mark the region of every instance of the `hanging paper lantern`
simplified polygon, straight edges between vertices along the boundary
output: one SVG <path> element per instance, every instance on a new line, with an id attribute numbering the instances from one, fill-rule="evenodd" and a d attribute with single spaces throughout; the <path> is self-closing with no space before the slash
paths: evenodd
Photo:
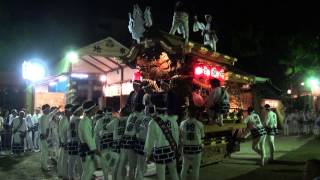
<path id="1" fill-rule="evenodd" d="M 133 77 L 133 81 L 142 81 L 142 75 L 140 71 L 136 71 L 135 73 L 134 71 Z"/>

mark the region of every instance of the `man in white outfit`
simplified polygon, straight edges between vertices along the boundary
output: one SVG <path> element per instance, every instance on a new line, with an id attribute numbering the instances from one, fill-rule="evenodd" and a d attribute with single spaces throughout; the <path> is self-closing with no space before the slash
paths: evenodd
<path id="1" fill-rule="evenodd" d="M 12 124 L 12 139 L 13 137 L 12 144 L 12 150 L 13 154 L 18 155 L 19 155 L 24 152 L 24 140 L 26 136 L 27 130 L 27 126 L 25 120 L 25 114 L 22 110 L 20 113 L 19 111 L 19 117 L 13 119 Z"/>
<path id="2" fill-rule="evenodd" d="M 25 140 L 25 150 L 34 151 L 34 148 L 32 138 L 32 131 L 33 125 L 32 118 L 31 114 L 27 114 L 25 119 L 26 121 L 27 128 L 27 132 Z"/>
<path id="3" fill-rule="evenodd" d="M 195 118 L 199 117 L 199 113 L 197 111 L 195 107 L 190 107 L 189 110 L 189 117 L 181 123 L 180 127 L 180 131 L 182 136 L 182 144 L 183 150 L 182 157 L 183 161 L 181 175 L 181 180 L 186 180 L 188 175 L 188 171 L 190 167 L 192 167 L 192 171 L 189 175 L 191 176 L 193 180 L 198 180 L 199 178 L 199 173 L 201 162 L 202 153 L 203 145 L 202 140 L 205 136 L 203 124 Z"/>
<path id="4" fill-rule="evenodd" d="M 32 129 L 33 135 L 33 143 L 34 143 L 33 145 L 37 152 L 39 150 L 40 146 L 39 128 L 39 119 L 41 115 L 40 113 L 40 109 L 36 109 L 34 115 L 32 117 L 32 121 L 33 125 Z"/>
<path id="5" fill-rule="evenodd" d="M 112 109 L 108 108 L 107 107 L 105 114 L 106 115 L 103 115 L 98 119 L 94 130 L 96 134 L 98 148 L 101 152 L 102 156 L 100 161 L 102 170 L 103 170 L 104 178 L 106 180 L 108 179 L 108 175 L 111 169 L 112 170 L 113 170 L 116 164 L 115 164 L 117 160 L 116 153 L 112 151 L 113 139 L 113 130 L 114 132 L 113 126 L 109 123 L 113 120 L 112 113 Z"/>
<path id="6" fill-rule="evenodd" d="M 290 127 L 291 127 L 293 123 L 293 119 L 294 115 L 293 113 L 288 111 L 286 114 L 286 116 L 284 122 L 284 134 L 285 136 L 289 136 L 290 134 Z"/>
<path id="7" fill-rule="evenodd" d="M 155 104 L 158 115 L 151 120 L 148 126 L 148 131 L 144 150 L 146 154 L 146 161 L 150 161 L 151 156 L 156 165 L 156 168 L 158 180 L 165 180 L 166 168 L 167 166 L 170 174 L 171 180 L 177 180 L 179 179 L 177 171 L 177 162 L 176 164 L 177 156 L 176 158 L 177 150 L 177 145 L 179 141 L 179 127 L 177 121 L 178 117 L 173 115 L 174 116 L 169 116 L 165 114 L 166 110 L 165 103 L 158 103 L 152 100 L 153 104 Z"/>
<path id="8" fill-rule="evenodd" d="M 148 125 L 152 118 L 155 114 L 155 107 L 153 106 L 148 106 L 147 109 L 145 107 L 145 113 L 146 113 L 143 119 L 141 119 L 137 120 L 136 125 L 136 135 L 137 139 L 135 149 L 135 151 L 137 155 L 137 161 L 136 176 L 136 180 L 143 180 L 144 176 L 144 174 L 146 171 L 146 167 L 147 165 L 145 159 L 146 161 L 146 155 L 145 157 L 144 148 L 146 139 L 148 131 Z"/>
<path id="9" fill-rule="evenodd" d="M 108 129 L 113 129 L 113 137 L 112 154 L 114 161 L 114 162 L 112 165 L 112 179 L 118 179 L 117 177 L 118 171 L 121 171 L 122 173 L 121 177 L 125 177 L 126 175 L 126 168 L 119 169 L 120 149 L 121 140 L 124 134 L 126 127 L 126 123 L 130 112 L 125 108 L 123 108 L 120 112 L 120 117 L 118 118 L 113 118 L 112 120 L 108 125 Z"/>
<path id="10" fill-rule="evenodd" d="M 247 126 L 247 130 L 251 131 L 244 136 L 247 137 L 250 135 L 250 132 L 253 139 L 252 144 L 252 150 L 256 152 L 261 157 L 260 164 L 262 166 L 264 166 L 265 162 L 265 147 L 266 131 L 260 119 L 259 115 L 255 113 L 253 108 L 249 106 L 248 111 L 249 115 L 244 119 L 244 124 L 248 125 Z"/>
<path id="11" fill-rule="evenodd" d="M 68 105 L 65 105 L 64 115 L 62 115 L 61 119 L 60 119 L 58 128 L 59 138 L 60 147 L 59 151 L 58 166 L 57 168 L 59 177 L 64 179 L 68 179 L 68 151 L 67 147 L 68 139 L 67 133 L 68 131 L 70 118 L 72 114 L 72 107 L 74 107 L 70 104 L 66 104 Z"/>
<path id="12" fill-rule="evenodd" d="M 96 168 L 99 161 L 99 155 L 101 158 L 101 152 L 97 149 L 94 130 L 92 117 L 93 117 L 97 110 L 97 108 L 96 104 L 92 101 L 86 101 L 82 106 L 84 112 L 84 116 L 83 119 L 81 119 L 79 124 L 78 131 L 80 142 L 80 156 L 82 159 L 82 167 L 83 171 L 81 176 L 81 180 L 91 180 Z"/>
<path id="13" fill-rule="evenodd" d="M 267 138 L 269 146 L 270 152 L 270 156 L 269 160 L 272 161 L 274 160 L 275 144 L 274 140 L 275 136 L 277 133 L 277 117 L 276 113 L 274 113 L 271 109 L 269 104 L 267 104 L 264 106 L 267 113 L 267 114 L 266 118 L 265 123 L 267 134 Z"/>
<path id="14" fill-rule="evenodd" d="M 59 149 L 59 139 L 58 128 L 59 118 L 58 114 L 54 114 L 49 121 L 49 133 L 47 141 L 48 143 L 48 149 L 49 159 L 55 163 L 57 163 L 58 159 Z M 51 110 L 51 112 L 56 109 L 56 107 L 52 107 Z"/>
<path id="15" fill-rule="evenodd" d="M 69 127 L 67 131 L 68 137 L 68 175 L 69 179 L 79 179 L 82 173 L 81 160 L 79 153 L 80 142 L 78 134 L 78 129 L 80 121 L 80 117 L 83 113 L 81 105 L 74 105 L 72 109 L 72 114 L 70 121 Z"/>
<path id="16" fill-rule="evenodd" d="M 125 131 L 121 141 L 120 150 L 120 155 L 119 168 L 117 177 L 119 180 L 123 180 L 126 178 L 122 176 L 122 172 L 121 169 L 126 167 L 127 161 L 129 165 L 129 179 L 134 179 L 135 175 L 135 171 L 137 163 L 137 156 L 135 152 L 136 136 L 136 122 L 141 120 L 143 117 L 143 106 L 137 105 L 137 103 L 134 107 L 134 112 L 132 112 L 128 118 Z"/>
<path id="17" fill-rule="evenodd" d="M 39 120 L 40 145 L 41 155 L 41 159 L 40 157 L 41 163 L 41 167 L 43 171 L 47 171 L 49 170 L 48 165 L 48 142 L 47 142 L 49 134 L 49 120 L 53 118 L 52 117 L 58 110 L 58 109 L 54 111 L 50 112 L 50 106 L 47 104 L 46 104 L 42 106 L 42 109 L 43 113 Z"/>

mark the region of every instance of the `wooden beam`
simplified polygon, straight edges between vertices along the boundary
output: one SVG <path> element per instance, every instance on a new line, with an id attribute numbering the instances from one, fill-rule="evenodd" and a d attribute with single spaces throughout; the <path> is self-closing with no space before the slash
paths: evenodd
<path id="1" fill-rule="evenodd" d="M 82 60 L 93 67 L 97 69 L 103 73 L 108 73 L 106 72 L 102 69 L 89 61 L 81 57 L 80 59 Z"/>
<path id="2" fill-rule="evenodd" d="M 113 70 L 113 68 L 112 68 L 103 62 L 102 62 L 98 59 L 91 55 L 89 55 L 89 57 L 101 64 L 107 67 L 111 70 Z M 109 60 L 109 59 L 108 58 L 108 60 Z"/>

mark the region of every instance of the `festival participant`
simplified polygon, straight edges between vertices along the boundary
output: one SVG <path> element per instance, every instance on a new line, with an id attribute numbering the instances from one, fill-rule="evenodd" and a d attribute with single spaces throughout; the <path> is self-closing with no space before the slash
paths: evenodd
<path id="1" fill-rule="evenodd" d="M 102 156 L 100 161 L 104 176 L 104 179 L 107 180 L 109 172 L 113 169 L 117 160 L 116 153 L 112 151 L 113 139 L 113 130 L 114 132 L 113 126 L 109 124 L 114 119 L 112 116 L 112 110 L 111 108 L 107 108 L 105 114 L 101 114 L 103 115 L 98 119 L 95 128 L 94 132 L 95 131 L 97 142 L 98 148 L 101 152 Z"/>
<path id="2" fill-rule="evenodd" d="M 83 119 L 81 119 L 79 124 L 78 131 L 80 142 L 80 156 L 82 159 L 82 167 L 83 171 L 81 176 L 81 180 L 91 180 L 94 173 L 98 165 L 99 159 L 99 155 L 101 158 L 101 153 L 97 148 L 95 139 L 95 135 L 93 127 L 93 122 L 92 118 L 95 114 L 97 110 L 97 105 L 92 101 L 86 101 L 82 106 L 84 113 Z"/>
<path id="3" fill-rule="evenodd" d="M 26 136 L 27 131 L 27 127 L 25 119 L 25 113 L 22 111 L 20 111 L 18 117 L 13 119 L 12 124 L 12 133 L 13 137 L 12 144 L 12 153 L 15 155 L 21 155 L 23 152 L 24 154 L 24 140 Z"/>
<path id="4" fill-rule="evenodd" d="M 274 113 L 271 109 L 270 105 L 268 104 L 267 103 L 264 107 L 267 112 L 267 114 L 266 118 L 265 123 L 267 134 L 267 139 L 270 151 L 270 156 L 269 160 L 272 161 L 274 160 L 275 142 L 274 141 L 275 136 L 277 133 L 277 117 L 276 113 Z"/>
<path id="5" fill-rule="evenodd" d="M 136 180 L 143 180 L 144 174 L 146 170 L 146 165 L 147 165 L 145 160 L 146 158 L 144 151 L 144 148 L 148 130 L 148 125 L 152 118 L 155 114 L 155 107 L 153 106 L 149 106 L 147 110 L 144 112 L 147 112 L 142 119 L 138 119 L 136 123 L 136 135 L 137 139 L 135 149 L 137 156 Z"/>
<path id="6" fill-rule="evenodd" d="M 59 177 L 64 179 L 68 179 L 68 151 L 67 147 L 68 139 L 68 131 L 70 118 L 72 114 L 72 110 L 73 106 L 70 104 L 66 104 L 64 108 L 64 115 L 63 113 L 60 119 L 58 128 L 59 138 L 60 149 L 59 150 L 58 166 L 57 168 Z"/>
<path id="7" fill-rule="evenodd" d="M 192 167 L 192 171 L 189 175 L 193 178 L 190 179 L 197 180 L 199 179 L 199 172 L 200 168 L 203 145 L 202 140 L 205 136 L 204 131 L 204 127 L 202 123 L 198 120 L 196 119 L 199 117 L 199 113 L 197 112 L 196 107 L 190 107 L 189 110 L 188 117 L 183 121 L 182 122 L 180 126 L 180 130 L 182 139 L 182 144 L 183 150 L 182 157 L 183 161 L 182 166 L 181 177 L 180 175 L 181 180 L 186 180 L 188 175 L 188 171 L 190 167 Z"/>
<path id="8" fill-rule="evenodd" d="M 253 137 L 252 146 L 252 150 L 256 152 L 261 157 L 260 164 L 262 166 L 264 166 L 265 162 L 265 146 L 266 132 L 264 127 L 260 119 L 259 115 L 255 113 L 254 109 L 251 107 L 249 107 L 248 110 L 249 115 L 244 119 L 244 122 L 247 126 L 247 131 L 248 129 L 251 133 L 252 139 Z M 249 133 L 245 135 L 245 137 L 249 137 L 250 133 Z"/>
<path id="9" fill-rule="evenodd" d="M 74 105 L 71 110 L 72 114 L 67 132 L 68 138 L 67 137 L 68 144 L 67 142 L 68 156 L 68 175 L 69 179 L 79 179 L 82 173 L 81 160 L 79 153 L 80 139 L 79 141 L 78 129 L 80 121 L 80 117 L 83 113 L 81 105 Z"/>
<path id="10" fill-rule="evenodd" d="M 165 180 L 166 168 L 167 166 L 172 180 L 177 180 L 179 179 L 177 171 L 177 163 L 176 163 L 178 152 L 179 132 L 179 127 L 177 122 L 178 116 L 170 116 L 166 115 L 167 108 L 166 107 L 166 102 L 161 102 L 161 99 L 165 98 L 158 96 L 156 96 L 151 98 L 152 103 L 156 106 L 156 110 L 158 115 L 151 120 L 148 126 L 148 131 L 144 151 L 146 154 L 146 161 L 148 161 L 152 158 L 156 165 L 156 168 L 158 180 Z"/>
<path id="11" fill-rule="evenodd" d="M 143 106 L 141 105 L 137 105 L 137 103 L 134 107 L 134 112 L 132 112 L 128 118 L 126 125 L 126 128 L 123 136 L 122 137 L 120 147 L 120 153 L 119 168 L 117 178 L 121 180 L 126 178 L 122 176 L 122 172 L 121 169 L 126 167 L 127 161 L 129 165 L 129 178 L 132 179 L 135 177 L 135 171 L 137 163 L 137 156 L 135 152 L 136 136 L 136 125 L 137 121 L 139 121 L 144 117 L 143 112 Z"/>

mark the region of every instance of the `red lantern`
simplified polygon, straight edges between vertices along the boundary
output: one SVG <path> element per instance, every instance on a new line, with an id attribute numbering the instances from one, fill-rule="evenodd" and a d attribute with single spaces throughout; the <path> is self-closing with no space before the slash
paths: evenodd
<path id="1" fill-rule="evenodd" d="M 199 65 L 195 67 L 194 70 L 194 75 L 197 76 L 202 76 L 203 74 L 203 67 Z"/>
<path id="2" fill-rule="evenodd" d="M 135 73 L 134 71 L 133 77 L 133 81 L 141 81 L 142 79 L 142 75 L 140 71 L 136 71 Z"/>

